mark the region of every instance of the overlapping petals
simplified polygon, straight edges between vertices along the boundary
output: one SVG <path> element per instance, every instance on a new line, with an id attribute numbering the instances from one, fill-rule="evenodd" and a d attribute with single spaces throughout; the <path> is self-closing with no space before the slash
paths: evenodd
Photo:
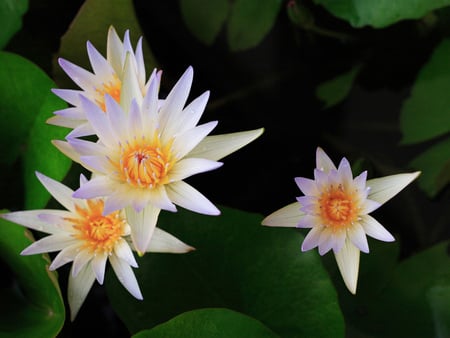
<path id="1" fill-rule="evenodd" d="M 120 282 L 137 299 L 143 299 L 139 286 L 132 269 L 138 266 L 132 251 L 133 247 L 129 239 L 130 227 L 125 218 L 123 210 L 103 215 L 103 199 L 73 199 L 73 190 L 54 180 L 37 172 L 38 178 L 44 186 L 60 204 L 68 210 L 37 210 L 21 211 L 2 214 L 3 218 L 31 229 L 50 234 L 35 242 L 23 250 L 22 255 L 28 255 L 59 251 L 48 269 L 54 270 L 68 263 L 72 263 L 69 279 L 68 294 L 68 300 L 71 311 L 71 320 L 75 318 L 95 280 L 103 284 L 106 264 L 109 261 Z M 158 252 L 184 253 L 194 249 L 161 229 L 156 228 L 147 251 Z M 87 184 L 87 180 L 81 175 L 80 180 L 81 187 Z"/>
<path id="2" fill-rule="evenodd" d="M 302 251 L 310 250 L 317 247 L 321 256 L 332 249 L 341 273 L 347 287 L 352 293 L 356 292 L 359 264 L 360 250 L 368 254 L 369 248 L 366 235 L 385 242 L 396 240 L 378 221 L 368 214 L 378 208 L 402 190 L 418 176 L 420 172 L 394 175 L 375 179 L 367 180 L 367 171 L 354 178 L 348 161 L 344 157 L 337 168 L 328 156 L 322 149 L 318 147 L 316 157 L 316 168 L 314 172 L 314 179 L 299 177 L 295 179 L 299 188 L 304 195 L 297 198 L 297 202 L 291 204 L 273 213 L 265 218 L 261 224 L 269 226 L 281 226 L 305 228 L 311 229 L 306 236 L 302 244 Z"/>
<path id="3" fill-rule="evenodd" d="M 193 175 L 215 169 L 223 164 L 217 161 L 261 136 L 262 129 L 222 135 L 208 136 L 217 124 L 217 121 L 197 125 L 202 115 L 209 97 L 209 91 L 204 93 L 186 105 L 193 78 L 193 68 L 189 67 L 164 100 L 159 100 L 160 73 L 153 72 L 150 83 L 141 103 L 137 100 L 132 100 L 129 110 L 125 110 L 109 95 L 105 95 L 105 112 L 88 98 L 80 96 L 81 105 L 86 114 L 87 119 L 98 137 L 98 142 L 92 142 L 76 138 L 69 138 L 68 142 L 58 141 L 53 142 L 62 152 L 94 173 L 93 179 L 75 192 L 74 197 L 86 199 L 100 197 L 105 199 L 105 214 L 125 208 L 128 221 L 131 227 L 131 235 L 134 244 L 140 253 L 145 252 L 150 242 L 160 210 L 176 211 L 176 205 L 203 214 L 216 215 L 221 212 L 203 195 L 183 180 Z"/>

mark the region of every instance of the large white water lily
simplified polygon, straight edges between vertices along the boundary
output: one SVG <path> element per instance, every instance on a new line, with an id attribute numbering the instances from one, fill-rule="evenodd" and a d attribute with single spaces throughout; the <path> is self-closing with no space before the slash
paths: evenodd
<path id="1" fill-rule="evenodd" d="M 72 198 L 73 190 L 58 182 L 37 172 L 38 178 L 44 186 L 59 203 L 68 210 L 51 210 L 47 209 L 11 212 L 0 215 L 3 218 L 31 229 L 50 234 L 35 242 L 23 250 L 21 254 L 26 255 L 60 251 L 53 260 L 49 269 L 54 270 L 67 263 L 73 262 L 69 278 L 68 293 L 68 299 L 72 321 L 75 318 L 95 280 L 102 284 L 104 280 L 105 268 L 108 260 L 120 282 L 136 299 L 143 299 L 139 286 L 131 267 L 137 267 L 137 263 L 132 252 L 132 246 L 129 239 L 130 227 L 125 218 L 124 212 L 119 210 L 104 215 L 104 203 L 102 199 L 91 199 L 85 200 Z M 147 250 L 151 252 L 185 253 L 194 249 L 157 227 Z M 86 179 L 81 174 L 80 185 L 86 184 Z"/>
<path id="2" fill-rule="evenodd" d="M 92 142 L 76 138 L 68 138 L 68 142 L 53 141 L 61 151 L 93 172 L 94 176 L 90 181 L 75 192 L 74 197 L 87 199 L 104 196 L 105 202 L 104 214 L 125 208 L 128 222 L 131 227 L 131 235 L 134 245 L 140 253 L 145 252 L 150 242 L 160 210 L 176 211 L 175 204 L 190 210 L 204 214 L 215 215 L 221 213 L 206 197 L 184 181 L 189 176 L 218 168 L 223 164 L 218 160 L 251 142 L 263 133 L 263 129 L 221 135 L 207 136 L 217 124 L 217 120 L 196 126 L 202 115 L 209 97 L 208 91 L 198 97 L 185 107 L 193 79 L 193 68 L 189 67 L 164 100 L 159 100 L 160 75 L 154 72 L 149 87 L 141 104 L 133 100 L 129 111 L 124 110 L 111 96 L 105 95 L 106 113 L 90 100 L 83 97 L 80 100 L 89 122 L 98 136 L 98 142 Z"/>
<path id="3" fill-rule="evenodd" d="M 54 93 L 72 106 L 55 112 L 55 116 L 49 119 L 47 123 L 74 129 L 70 136 L 82 136 L 94 134 L 94 130 L 87 121 L 85 112 L 81 105 L 80 94 L 91 100 L 105 112 L 105 94 L 109 95 L 120 104 L 124 109 L 128 109 L 131 99 L 141 102 L 146 89 L 146 75 L 142 50 L 142 38 L 139 39 L 135 51 L 132 47 L 128 30 L 124 33 L 123 43 L 114 29 L 111 25 L 108 32 L 107 43 L 107 54 L 106 58 L 100 54 L 96 48 L 88 41 L 87 46 L 88 55 L 93 72 L 84 69 L 63 58 L 59 58 L 58 63 L 65 72 L 77 85 L 82 90 L 62 89 L 52 89 Z"/>
<path id="4" fill-rule="evenodd" d="M 420 172 L 393 175 L 375 179 L 367 180 L 367 171 L 354 178 L 348 161 L 344 157 L 337 168 L 325 152 L 319 147 L 316 154 L 316 168 L 314 172 L 314 180 L 301 177 L 295 178 L 296 183 L 304 195 L 297 198 L 297 202 L 291 204 L 269 215 L 262 221 L 263 225 L 270 226 L 311 228 L 304 240 L 302 246 L 302 251 L 306 251 L 317 247 L 321 256 L 332 249 L 346 286 L 352 293 L 356 293 L 359 265 L 360 251 L 368 253 L 369 249 L 366 235 L 382 241 L 395 241 L 394 237 L 377 221 L 369 214 L 397 194 L 416 178 Z"/>

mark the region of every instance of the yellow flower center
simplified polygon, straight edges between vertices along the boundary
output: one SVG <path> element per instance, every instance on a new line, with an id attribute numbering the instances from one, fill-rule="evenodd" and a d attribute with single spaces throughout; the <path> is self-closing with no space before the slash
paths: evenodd
<path id="1" fill-rule="evenodd" d="M 358 216 L 359 204 L 355 198 L 354 194 L 345 191 L 341 185 L 337 187 L 331 186 L 326 192 L 322 193 L 319 199 L 319 213 L 325 226 L 329 227 L 334 231 L 345 229 L 351 226 L 354 221 L 357 220 Z"/>
<path id="2" fill-rule="evenodd" d="M 102 84 L 103 86 L 95 89 L 97 96 L 95 100 L 96 102 L 104 112 L 106 111 L 105 96 L 105 94 L 109 94 L 116 102 L 120 103 L 120 99 L 122 82 L 119 79 L 116 74 L 114 74 L 111 80 L 107 82 Z"/>
<path id="3" fill-rule="evenodd" d="M 106 216 L 102 215 L 104 204 L 103 200 L 91 200 L 87 200 L 87 208 L 83 208 L 78 205 L 75 206 L 79 218 L 70 218 L 66 219 L 73 223 L 73 227 L 78 231 L 75 235 L 76 238 L 84 242 L 83 248 L 88 250 L 92 253 L 105 253 L 110 254 L 113 250 L 115 245 L 120 238 L 125 235 L 125 227 L 126 223 L 124 218 L 120 215 L 120 211 L 116 211 Z"/>
<path id="4" fill-rule="evenodd" d="M 162 146 L 157 133 L 151 138 L 144 137 L 140 140 L 122 146 L 120 159 L 116 166 L 118 169 L 119 175 L 122 180 L 135 187 L 152 189 L 159 185 L 165 184 L 169 182 L 169 172 L 175 161 L 172 155 L 171 150 L 172 142 Z"/>

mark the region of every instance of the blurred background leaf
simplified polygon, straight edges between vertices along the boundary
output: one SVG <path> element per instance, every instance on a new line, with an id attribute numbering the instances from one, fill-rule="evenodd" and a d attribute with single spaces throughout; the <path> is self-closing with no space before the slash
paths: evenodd
<path id="1" fill-rule="evenodd" d="M 142 331 L 132 336 L 134 338 L 163 338 L 172 337 L 195 338 L 247 338 L 251 337 L 266 338 L 274 338 L 279 337 L 255 319 L 234 311 L 227 309 L 201 309 L 187 312 L 177 316 L 167 322 L 161 324 L 150 330 Z"/>
<path id="2" fill-rule="evenodd" d="M 194 36 L 206 45 L 212 45 L 223 26 L 229 14 L 231 4 L 229 0 L 212 0 L 208 1 L 200 0 L 180 0 L 180 8 L 183 19 L 187 27 Z"/>
<path id="3" fill-rule="evenodd" d="M 135 47 L 139 37 L 143 36 L 139 23 L 136 17 L 132 0 L 116 0 L 113 5 L 109 0 L 87 0 L 83 4 L 67 31 L 62 37 L 59 51 L 57 53 L 57 57 L 61 57 L 70 61 L 88 70 L 91 70 L 86 48 L 86 42 L 89 40 L 102 55 L 106 57 L 106 51 L 107 33 L 110 26 L 113 25 L 122 41 L 125 30 L 129 30 L 132 46 Z M 55 59 L 53 65 L 53 76 L 55 81 L 59 87 L 70 88 L 76 86 L 73 82 L 63 71 Z M 149 76 L 153 69 L 157 66 L 157 62 L 144 37 L 143 40 L 143 46 L 144 62 Z"/>
<path id="4" fill-rule="evenodd" d="M 260 225 L 263 218 L 259 215 L 222 207 L 221 217 L 204 216 L 181 210 L 176 213 L 164 213 L 160 216 L 159 225 L 198 250 L 185 255 L 147 254 L 138 260 L 139 269 L 135 270 L 145 301 L 141 302 L 130 297 L 114 276 L 108 274 L 106 284 L 109 297 L 113 306 L 131 332 L 148 329 L 186 311 L 208 307 L 218 307 L 231 309 L 255 318 L 282 337 L 343 337 L 344 325 L 333 286 L 320 261 L 316 252 L 301 253 L 300 247 L 303 236 L 295 229 L 268 228 Z"/>
<path id="5" fill-rule="evenodd" d="M 27 256 L 21 256 L 20 252 L 34 241 L 32 234 L 25 228 L 0 218 L 0 257 L 10 268 L 13 276 L 2 276 L 9 281 L 9 285 L 4 286 L 0 290 L 0 336 L 21 338 L 34 337 L 56 337 L 64 324 L 65 316 L 64 304 L 58 284 L 56 272 L 48 271 L 50 261 L 47 254 Z"/>
<path id="6" fill-rule="evenodd" d="M 382 28 L 407 19 L 417 19 L 422 17 L 432 11 L 450 5 L 450 0 L 381 0 L 376 1 L 368 0 L 343 0 L 339 1 L 331 0 L 314 0 L 315 3 L 321 5 L 338 18 L 345 20 L 355 27 L 371 26 L 375 28 Z"/>
<path id="7" fill-rule="evenodd" d="M 23 15 L 27 12 L 28 8 L 28 0 L 2 0 L 0 3 L 0 49 L 3 49 L 7 44 L 13 35 L 17 32 L 22 28 L 22 19 Z"/>

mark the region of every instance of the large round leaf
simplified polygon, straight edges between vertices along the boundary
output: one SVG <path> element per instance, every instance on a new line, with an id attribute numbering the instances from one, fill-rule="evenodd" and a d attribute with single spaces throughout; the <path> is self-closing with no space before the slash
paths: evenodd
<path id="1" fill-rule="evenodd" d="M 164 213 L 160 216 L 159 225 L 189 244 L 198 248 L 195 252 L 182 255 L 160 254 L 147 254 L 138 261 L 140 268 L 135 270 L 145 301 L 134 300 L 121 286 L 115 277 L 108 274 L 106 286 L 113 307 L 132 332 L 150 328 L 188 310 L 210 307 L 221 307 L 236 310 L 255 318 L 283 337 L 339 337 L 344 335 L 344 325 L 334 289 L 328 276 L 315 252 L 302 253 L 299 248 L 304 236 L 295 229 L 261 227 L 262 216 L 226 208 L 222 208 L 222 215 L 217 217 L 205 216 L 181 210 L 176 213 Z"/>
<path id="2" fill-rule="evenodd" d="M 201 309 L 184 313 L 150 330 L 141 331 L 132 338 L 164 338 L 168 337 L 199 338 L 247 338 L 251 337 L 266 338 L 274 338 L 279 337 L 255 319 L 227 309 Z"/>
<path id="3" fill-rule="evenodd" d="M 18 338 L 23 337 L 55 337 L 64 324 L 65 314 L 64 304 L 62 299 L 55 272 L 51 272 L 47 269 L 50 263 L 48 255 L 21 256 L 20 252 L 33 242 L 32 235 L 27 229 L 4 220 L 0 218 L 0 254 L 3 260 L 9 267 L 15 278 L 15 282 L 8 287 L 0 289 L 0 336 L 6 336 Z"/>
<path id="4" fill-rule="evenodd" d="M 0 3 L 0 49 L 4 48 L 7 44 L 12 36 L 21 29 L 22 25 L 22 17 L 28 9 L 28 0 L 2 0 Z"/>

